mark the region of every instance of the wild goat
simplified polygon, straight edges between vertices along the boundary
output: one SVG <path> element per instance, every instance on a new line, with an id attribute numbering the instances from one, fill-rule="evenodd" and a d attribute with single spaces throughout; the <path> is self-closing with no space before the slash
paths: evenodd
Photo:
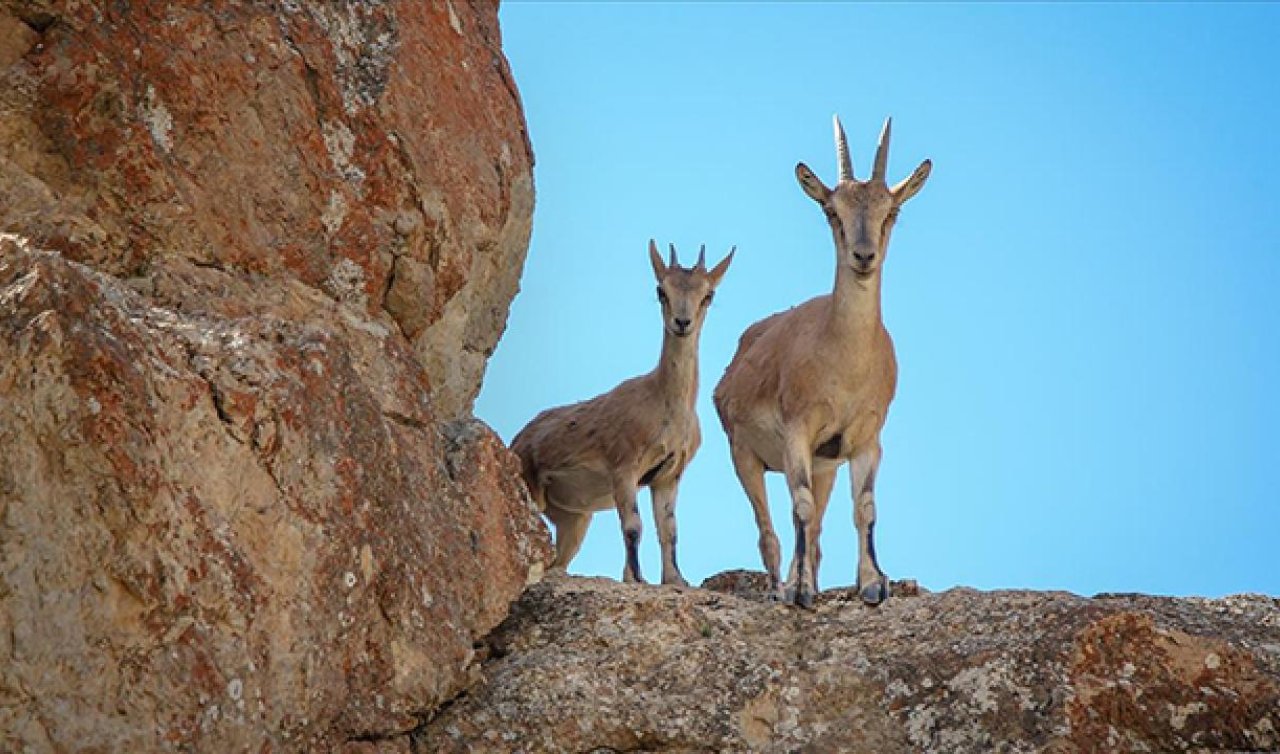
<path id="1" fill-rule="evenodd" d="M 513 439 L 512 448 L 521 459 L 523 477 L 533 497 L 555 527 L 556 553 L 553 568 L 565 569 L 579 550 L 593 513 L 613 507 L 619 512 L 625 546 L 624 581 L 643 583 L 637 552 L 642 528 L 636 500 L 638 488 L 649 485 L 662 556 L 662 583 L 688 586 L 677 566 L 675 508 L 678 481 L 700 445 L 701 437 L 695 406 L 698 382 L 698 341 L 704 320 L 715 290 L 733 259 L 733 250 L 708 273 L 704 245 L 695 266 L 687 269 L 678 265 L 674 244 L 665 265 L 653 240 L 648 247 L 664 324 L 661 354 L 656 370 L 624 382 L 607 393 L 586 401 L 541 412 Z"/>
<path id="2" fill-rule="evenodd" d="M 875 605 L 889 596 L 888 581 L 876 561 L 873 537 L 875 518 L 874 483 L 881 456 L 880 434 L 896 387 L 896 361 L 892 341 L 881 319 L 881 270 L 899 208 L 922 188 L 932 168 L 927 159 L 907 178 L 890 189 L 885 180 L 892 120 L 885 121 L 869 181 L 855 180 L 844 132 L 838 118 L 833 121 L 840 177 L 834 189 L 826 187 L 803 162 L 794 169 L 803 191 L 821 206 L 833 233 L 837 257 L 834 291 L 755 323 L 742 334 L 738 349 L 714 393 L 714 402 L 729 440 L 735 471 L 755 511 L 761 554 L 776 597 L 807 608 L 812 605 L 821 553 L 819 541 L 823 517 L 839 465 L 850 460 L 855 522 L 859 538 L 858 585 L 862 600 Z M 778 540 L 769 515 L 763 472 L 783 471 L 792 499 L 797 545 L 786 584 L 780 584 Z"/>

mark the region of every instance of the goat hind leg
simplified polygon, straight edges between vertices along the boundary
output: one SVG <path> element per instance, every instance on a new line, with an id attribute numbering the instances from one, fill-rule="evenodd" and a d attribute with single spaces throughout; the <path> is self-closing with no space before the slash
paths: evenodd
<path id="1" fill-rule="evenodd" d="M 819 572 L 822 557 L 821 544 L 821 535 L 824 517 L 834 485 L 837 468 L 833 467 L 828 471 L 813 470 L 813 496 L 815 509 L 814 516 L 811 526 L 810 538 L 812 542 L 812 565 L 815 594 L 818 590 L 817 576 Z"/>
<path id="2" fill-rule="evenodd" d="M 731 442 L 731 454 L 735 472 L 753 508 L 756 523 L 759 533 L 759 547 L 763 563 L 769 578 L 770 595 L 781 600 L 782 592 L 780 573 L 780 544 L 770 516 L 764 478 L 765 466 L 752 450 Z"/>
<path id="3" fill-rule="evenodd" d="M 579 550 L 587 532 L 591 517 L 590 513 L 568 511 L 548 505 L 545 512 L 555 528 L 555 557 L 551 568 L 565 570 Z"/>

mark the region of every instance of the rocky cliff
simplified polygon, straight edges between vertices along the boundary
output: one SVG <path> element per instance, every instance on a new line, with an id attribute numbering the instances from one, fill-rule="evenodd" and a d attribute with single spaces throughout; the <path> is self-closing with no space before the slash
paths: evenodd
<path id="1" fill-rule="evenodd" d="M 469 416 L 486 357 L 501 333 L 525 254 L 532 205 L 531 154 L 516 93 L 500 47 L 494 2 L 96 3 L 10 0 L 0 3 L 0 311 L 0 751 L 306 751 L 384 746 L 473 681 L 473 642 L 496 625 L 547 555 L 546 531 L 527 501 L 510 456 L 492 432 Z"/>
<path id="2" fill-rule="evenodd" d="M 483 682 L 443 710 L 414 736 L 416 752 L 814 752 L 1062 752 L 1280 751 L 1280 601 L 1259 595 L 1212 599 L 1103 595 L 1090 599 L 1064 593 L 951 591 L 923 595 L 899 583 L 896 596 L 878 608 L 866 607 L 850 589 L 824 592 L 812 613 L 764 601 L 764 575 L 736 572 L 714 577 L 700 590 L 625 585 L 601 579 L 555 578 L 528 589 L 508 620 L 486 641 Z"/>
<path id="3" fill-rule="evenodd" d="M 66 752 L 890 752 L 1280 750 L 1280 605 L 1261 595 L 1217 600 L 958 590 L 925 595 L 901 583 L 896 597 L 875 610 L 834 589 L 810 613 L 764 602 L 759 574 L 727 573 L 696 590 L 560 577 L 534 585 L 549 554 L 545 528 L 531 508 L 509 452 L 470 412 L 487 356 L 500 336 L 526 251 L 532 201 L 531 154 L 515 89 L 500 48 L 495 5 L 478 0 L 151 3 L 0 0 L 0 751 Z"/>
<path id="4" fill-rule="evenodd" d="M 313 2 L 91 3 L 51 0 L 5 0 L 0 6 L 0 203 L 4 228 L 141 289 L 158 304 L 225 316 L 277 314 L 295 320 L 311 315 L 311 302 L 288 295 L 303 286 L 404 337 L 411 353 L 425 365 L 437 414 L 446 419 L 467 414 L 516 289 L 527 247 L 532 207 L 531 151 L 515 86 L 502 55 L 494 2 Z"/>

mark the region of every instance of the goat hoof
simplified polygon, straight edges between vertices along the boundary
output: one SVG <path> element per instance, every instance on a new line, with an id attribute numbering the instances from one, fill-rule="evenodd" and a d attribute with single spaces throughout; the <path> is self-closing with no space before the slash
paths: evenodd
<path id="1" fill-rule="evenodd" d="M 678 575 L 674 577 L 663 578 L 662 583 L 665 585 L 688 588 L 690 585 L 682 576 Z"/>
<path id="2" fill-rule="evenodd" d="M 782 591 L 780 602 L 793 605 L 810 610 L 814 603 L 814 592 L 801 584 L 796 586 L 786 586 Z"/>
<path id="3" fill-rule="evenodd" d="M 890 596 L 890 591 L 886 580 L 882 579 L 860 588 L 859 593 L 862 600 L 865 604 L 873 606 L 880 604 Z"/>

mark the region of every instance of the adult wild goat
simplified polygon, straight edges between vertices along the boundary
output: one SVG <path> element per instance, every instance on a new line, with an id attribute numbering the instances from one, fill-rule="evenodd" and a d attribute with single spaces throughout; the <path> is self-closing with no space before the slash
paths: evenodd
<path id="1" fill-rule="evenodd" d="M 881 318 L 881 272 L 891 232 L 901 206 L 922 188 L 932 168 L 927 159 L 907 178 L 891 188 L 886 181 L 891 120 L 885 122 L 869 181 L 855 179 L 843 128 L 836 117 L 834 127 L 840 179 L 833 189 L 825 186 L 803 162 L 794 169 L 802 190 L 821 207 L 832 230 L 837 258 L 834 291 L 757 322 L 743 333 L 736 353 L 714 393 L 714 402 L 729 440 L 735 471 L 754 509 L 762 558 L 777 598 L 805 607 L 812 605 L 821 553 L 818 537 L 838 466 L 850 461 L 855 523 L 859 539 L 858 586 L 862 600 L 875 605 L 889 596 L 888 581 L 876 561 L 873 536 L 875 517 L 874 483 L 881 456 L 880 434 L 897 385 L 894 346 Z M 780 583 L 778 540 L 769 514 L 763 475 L 765 471 L 783 471 L 792 498 L 796 545 L 787 582 Z"/>

